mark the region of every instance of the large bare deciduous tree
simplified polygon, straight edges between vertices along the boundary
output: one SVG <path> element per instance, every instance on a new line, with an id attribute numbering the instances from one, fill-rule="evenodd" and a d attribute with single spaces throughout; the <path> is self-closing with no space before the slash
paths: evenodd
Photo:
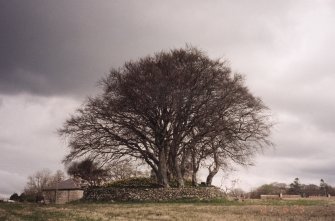
<path id="1" fill-rule="evenodd" d="M 187 170 L 191 170 L 193 180 L 196 184 L 196 175 L 202 162 L 212 159 L 215 164 L 210 171 L 209 183 L 220 167 L 229 159 L 244 165 L 257 150 L 269 144 L 269 137 L 271 126 L 267 108 L 260 99 L 252 95 L 246 86 L 242 76 L 238 74 L 233 74 L 228 64 L 224 61 L 211 59 L 198 49 L 190 47 L 183 49 L 177 49 L 166 52 L 161 52 L 138 60 L 125 63 L 121 68 L 112 70 L 109 75 L 101 81 L 102 91 L 99 95 L 88 99 L 64 125 L 59 131 L 62 136 L 68 138 L 68 145 L 71 151 L 66 157 L 66 161 L 70 161 L 78 157 L 91 157 L 114 161 L 130 157 L 141 159 L 149 165 L 156 175 L 158 182 L 165 187 L 169 187 L 169 180 L 173 179 L 177 180 L 180 187 L 184 187 L 184 178 Z"/>

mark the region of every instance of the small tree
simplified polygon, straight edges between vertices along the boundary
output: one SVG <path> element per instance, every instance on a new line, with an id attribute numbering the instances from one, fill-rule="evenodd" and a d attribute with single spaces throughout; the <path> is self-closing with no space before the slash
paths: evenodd
<path id="1" fill-rule="evenodd" d="M 273 182 L 275 183 L 261 185 L 261 186 L 251 192 L 250 195 L 251 198 L 260 198 L 260 195 L 274 195 L 285 194 L 287 191 L 287 186 L 285 183 L 281 183 Z"/>
<path id="2" fill-rule="evenodd" d="M 60 170 L 57 170 L 53 176 L 51 177 L 50 181 L 50 185 L 58 183 L 64 180 L 65 178 L 66 177 L 64 172 Z"/>
<path id="3" fill-rule="evenodd" d="M 36 200 L 36 196 L 32 195 L 28 195 L 24 192 L 22 193 L 21 193 L 19 197 L 20 197 L 20 202 L 35 202 Z"/>
<path id="4" fill-rule="evenodd" d="M 42 190 L 49 185 L 51 180 L 52 180 L 52 176 L 51 171 L 47 169 L 43 169 L 43 170 L 38 171 L 32 175 L 28 177 L 28 181 L 26 185 L 25 190 L 26 195 L 33 195 L 35 196 L 40 195 L 42 194 Z"/>
<path id="5" fill-rule="evenodd" d="M 328 186 L 328 194 L 332 195 L 330 196 L 335 196 L 335 188 L 329 185 Z"/>
<path id="6" fill-rule="evenodd" d="M 10 197 L 9 199 L 15 201 L 19 201 L 20 199 L 19 195 L 17 193 L 13 193 Z"/>
<path id="7" fill-rule="evenodd" d="M 290 189 L 289 187 L 288 193 L 291 194 L 301 195 L 302 193 L 302 186 L 299 180 L 299 178 L 295 178 L 293 182 L 293 183 L 290 184 Z"/>
<path id="8" fill-rule="evenodd" d="M 85 182 L 87 185 L 92 186 L 98 186 L 104 181 L 108 178 L 108 172 L 107 170 L 100 167 L 99 166 L 97 162 L 95 162 L 91 159 L 87 158 L 79 162 L 75 161 L 68 167 L 67 172 L 69 175 L 75 177 L 73 178 L 78 178 Z"/>
<path id="9" fill-rule="evenodd" d="M 307 197 L 312 196 L 316 196 L 320 194 L 320 190 L 319 186 L 318 186 L 314 184 L 307 184 L 309 185 L 304 185 L 303 187 L 303 191 L 306 196 Z"/>
<path id="10" fill-rule="evenodd" d="M 328 185 L 322 178 L 320 181 L 319 192 L 321 196 L 327 196 L 328 194 L 328 188 L 329 190 Z"/>
<path id="11" fill-rule="evenodd" d="M 21 200 L 24 201 L 28 201 L 30 202 L 37 201 L 42 198 L 42 190 L 47 187 L 54 184 L 64 180 L 65 176 L 63 172 L 59 170 L 54 174 L 48 169 L 43 169 L 36 172 L 28 177 L 28 181 L 25 187 L 24 192 L 25 193 L 21 194 Z"/>

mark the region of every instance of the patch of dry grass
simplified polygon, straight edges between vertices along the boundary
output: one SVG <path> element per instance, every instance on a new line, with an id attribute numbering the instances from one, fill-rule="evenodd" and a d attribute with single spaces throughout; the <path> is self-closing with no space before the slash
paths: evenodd
<path id="1" fill-rule="evenodd" d="M 40 206 L 32 204 L 0 204 L 0 220 L 20 221 L 23 220 L 46 221 L 66 220 L 81 221 L 88 220 L 95 221 L 116 220 L 114 221 L 133 220 L 223 220 L 243 220 L 258 221 L 262 220 L 271 221 L 287 220 L 302 221 L 308 221 L 335 220 L 335 201 L 329 201 L 325 200 L 317 201 L 293 201 L 285 202 L 256 200 L 229 204 L 225 203 L 134 203 L 130 204 L 106 203 L 85 203 L 62 205 L 54 205 Z"/>

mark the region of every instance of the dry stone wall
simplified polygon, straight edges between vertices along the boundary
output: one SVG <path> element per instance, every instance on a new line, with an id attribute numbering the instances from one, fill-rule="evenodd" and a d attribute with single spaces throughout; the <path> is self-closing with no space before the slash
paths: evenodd
<path id="1" fill-rule="evenodd" d="M 89 189 L 85 190 L 84 195 L 84 200 L 97 201 L 162 201 L 184 199 L 195 199 L 193 198 L 202 199 L 208 199 L 224 197 L 225 195 L 220 189 L 215 187 L 183 188 L 127 188 L 121 188 L 110 187 L 106 188 L 101 188 Z"/>

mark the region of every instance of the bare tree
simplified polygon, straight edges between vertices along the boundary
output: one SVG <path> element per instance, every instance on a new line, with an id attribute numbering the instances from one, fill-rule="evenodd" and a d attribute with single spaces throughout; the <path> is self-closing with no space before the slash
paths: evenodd
<path id="1" fill-rule="evenodd" d="M 28 181 L 23 192 L 20 197 L 22 199 L 20 200 L 37 201 L 42 199 L 42 193 L 43 189 L 49 186 L 56 184 L 65 179 L 64 171 L 58 170 L 53 174 L 49 169 L 42 169 L 29 176 L 28 177 Z"/>
<path id="2" fill-rule="evenodd" d="M 60 182 L 64 180 L 65 180 L 66 177 L 64 172 L 61 170 L 57 170 L 51 178 L 49 184 L 52 185 Z"/>
<path id="3" fill-rule="evenodd" d="M 29 177 L 28 175 L 28 181 L 26 185 L 24 193 L 32 195 L 37 195 L 42 193 L 43 188 L 47 187 L 52 179 L 52 175 L 51 171 L 47 169 L 45 169 L 38 171 Z"/>
<path id="4" fill-rule="evenodd" d="M 215 153 L 222 158 L 231 157 L 230 152 L 240 156 L 267 144 L 271 125 L 266 114 L 267 109 L 260 99 L 253 96 L 246 87 L 240 74 L 232 74 L 231 69 L 225 61 L 211 59 L 196 48 L 188 47 L 187 48 L 158 53 L 153 56 L 146 57 L 134 62 L 128 62 L 122 67 L 113 71 L 101 81 L 102 93 L 88 100 L 64 125 L 59 134 L 69 138 L 70 153 L 64 161 L 70 161 L 78 157 L 87 156 L 114 161 L 130 157 L 144 160 L 153 170 L 160 184 L 165 187 L 169 187 L 169 181 L 171 177 L 176 179 L 180 187 L 184 187 L 185 161 L 192 161 L 194 178 L 201 162 Z"/>

